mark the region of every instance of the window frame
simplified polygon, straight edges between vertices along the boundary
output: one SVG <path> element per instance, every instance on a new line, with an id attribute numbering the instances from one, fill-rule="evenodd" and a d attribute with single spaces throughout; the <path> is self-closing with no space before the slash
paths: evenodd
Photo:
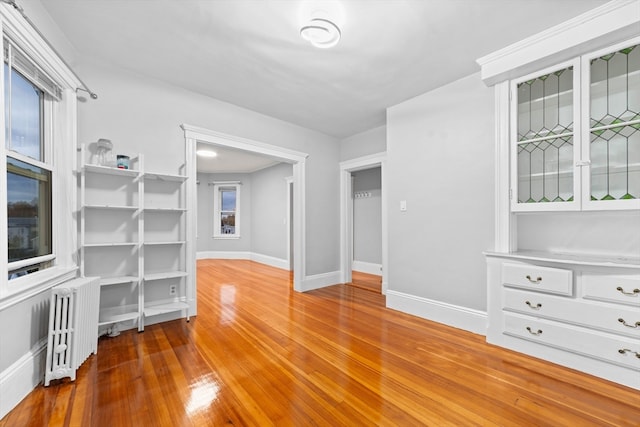
<path id="1" fill-rule="evenodd" d="M 213 185 L 213 207 L 214 211 L 213 228 L 213 239 L 226 239 L 231 240 L 236 239 L 240 239 L 241 221 L 240 222 L 241 204 L 241 183 L 237 181 L 231 181 L 227 182 L 214 182 Z M 232 190 L 236 192 L 235 217 L 235 232 L 232 234 L 223 234 L 220 227 L 222 215 L 222 204 L 221 199 L 223 190 Z"/>
<path id="2" fill-rule="evenodd" d="M 4 151 L 3 161 L 5 169 L 9 158 L 49 171 L 50 175 L 50 182 L 49 195 L 51 199 L 49 228 L 51 233 L 50 253 L 22 260 L 7 263 L 6 274 L 21 269 L 45 263 L 55 265 L 56 251 L 55 239 L 56 209 L 56 200 L 54 196 L 55 183 L 57 174 L 52 161 L 53 147 L 53 132 L 54 128 L 53 115 L 54 99 L 47 91 L 40 88 L 38 84 L 9 64 L 9 72 L 13 69 L 31 84 L 42 92 L 42 97 L 40 105 L 41 159 L 35 159 L 7 147 L 8 143 L 5 138 L 3 147 Z M 2 96 L 4 100 L 4 74 L 0 74 L 3 84 Z M 8 194 L 8 182 L 5 182 L 3 188 L 7 189 L 4 194 Z M 9 286 L 13 285 L 15 278 L 9 281 Z M 4 206 L 8 206 L 8 200 L 4 199 Z M 8 230 L 8 217 L 5 226 Z M 44 267 L 41 271 L 51 267 Z M 5 37 L 3 37 L 3 49 Z M 9 41 L 13 45 L 14 41 Z M 4 173 L 6 178 L 6 168 Z M 8 260 L 8 255 L 4 258 Z"/>
<path id="3" fill-rule="evenodd" d="M 29 59 L 37 71 L 36 80 L 46 87 L 38 85 L 45 92 L 42 121 L 52 124 L 43 128 L 43 162 L 35 162 L 37 166 L 50 170 L 52 175 L 51 202 L 51 255 L 46 256 L 51 265 L 42 270 L 8 281 L 8 244 L 0 245 L 0 310 L 7 308 L 76 276 L 78 268 L 76 257 L 78 246 L 76 224 L 73 215 L 77 208 L 77 184 L 75 173 L 77 166 L 76 150 L 77 140 L 77 105 L 76 88 L 83 84 L 49 43 L 26 21 L 19 11 L 9 6 L 0 8 L 0 28 L 4 50 L 5 38 L 25 57 Z M 8 231 L 7 198 L 7 156 L 23 161 L 27 157 L 8 150 L 4 130 L 0 152 L 0 187 L 4 189 L 0 194 L 0 240 L 7 243 Z M 3 110 L 0 121 L 4 129 L 5 122 L 4 105 L 4 84 L 0 88 Z M 47 83 L 53 83 L 52 87 L 57 90 L 53 94 L 47 91 Z M 1 68 L 0 77 L 4 82 L 4 67 Z M 34 264 L 39 263 L 43 260 L 32 258 Z M 18 71 L 34 84 L 33 79 Z M 34 163 L 29 157 L 27 163 Z M 40 76 L 46 79 L 41 81 Z"/>

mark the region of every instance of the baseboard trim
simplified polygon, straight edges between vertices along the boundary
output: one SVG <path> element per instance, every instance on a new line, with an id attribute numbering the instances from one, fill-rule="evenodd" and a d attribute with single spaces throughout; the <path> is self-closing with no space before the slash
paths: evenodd
<path id="1" fill-rule="evenodd" d="M 249 258 L 253 261 L 268 265 L 273 267 L 282 269 L 286 270 L 290 270 L 289 264 L 287 260 L 257 253 L 251 253 Z"/>
<path id="2" fill-rule="evenodd" d="M 47 342 L 47 337 L 37 343 L 33 348 L 1 373 L 0 374 L 0 420 L 9 412 L 40 383 L 43 381 L 44 377 Z"/>
<path id="3" fill-rule="evenodd" d="M 331 272 L 307 276 L 303 279 L 302 284 L 302 290 L 303 292 L 321 288 L 341 283 L 340 282 L 340 271 Z"/>
<path id="4" fill-rule="evenodd" d="M 387 290 L 386 297 L 386 306 L 390 308 L 430 320 L 474 333 L 486 336 L 487 328 L 487 313 L 482 311 L 433 300 L 392 290 Z"/>
<path id="5" fill-rule="evenodd" d="M 282 259 L 262 254 L 245 251 L 204 251 L 200 252 L 197 252 L 196 257 L 198 260 L 205 259 L 235 259 L 250 260 L 285 270 L 290 270 L 288 261 L 286 259 Z"/>
<path id="6" fill-rule="evenodd" d="M 375 275 L 382 276 L 382 264 L 371 263 L 362 261 L 358 261 L 354 260 L 352 264 L 352 270 L 355 271 Z"/>
<path id="7" fill-rule="evenodd" d="M 198 260 L 203 259 L 238 259 L 251 260 L 251 252 L 245 251 L 204 251 L 195 253 Z"/>

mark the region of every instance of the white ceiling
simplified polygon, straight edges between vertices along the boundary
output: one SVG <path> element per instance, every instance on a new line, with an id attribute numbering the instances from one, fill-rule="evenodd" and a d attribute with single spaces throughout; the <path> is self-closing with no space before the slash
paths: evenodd
<path id="1" fill-rule="evenodd" d="M 266 156 L 253 154 L 246 151 L 201 143 L 197 143 L 197 151 L 201 150 L 214 151 L 218 156 L 211 158 L 207 157 L 197 156 L 197 168 L 198 172 L 209 173 L 251 173 L 274 165 L 280 163 L 280 160 L 274 159 Z"/>
<path id="2" fill-rule="evenodd" d="M 308 0 L 42 0 L 43 5 L 78 52 L 78 58 L 103 61 L 271 116 L 337 137 L 342 138 L 385 124 L 385 108 L 477 71 L 476 59 L 600 5 L 605 0 L 367 0 L 315 1 L 334 13 L 343 38 L 335 49 L 323 50 L 312 47 L 299 37 L 299 29 L 311 5 Z"/>
<path id="3" fill-rule="evenodd" d="M 606 0 L 346 0 L 340 1 L 280 0 L 42 0 L 43 5 L 77 51 L 78 58 L 108 63 L 246 108 L 339 138 L 344 138 L 385 124 L 386 108 L 477 71 L 476 59 L 603 4 Z M 342 39 L 336 47 L 326 50 L 314 48 L 299 37 L 299 29 L 312 10 L 319 7 L 329 12 L 342 30 Z M 218 147 L 219 156 L 213 160 L 198 159 L 198 170 L 204 172 L 251 172 L 275 164 L 273 160 Z"/>

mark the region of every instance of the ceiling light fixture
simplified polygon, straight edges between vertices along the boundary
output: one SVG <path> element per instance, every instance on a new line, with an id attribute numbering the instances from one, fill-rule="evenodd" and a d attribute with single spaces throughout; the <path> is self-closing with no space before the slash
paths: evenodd
<path id="1" fill-rule="evenodd" d="M 300 34 L 302 38 L 310 42 L 314 46 L 318 48 L 330 48 L 337 45 L 341 37 L 341 32 L 337 25 L 328 19 L 320 18 L 313 18 L 305 25 L 300 30 Z"/>
<path id="2" fill-rule="evenodd" d="M 200 149 L 196 151 L 197 156 L 206 157 L 212 158 L 217 156 L 217 153 L 214 151 L 204 149 Z"/>

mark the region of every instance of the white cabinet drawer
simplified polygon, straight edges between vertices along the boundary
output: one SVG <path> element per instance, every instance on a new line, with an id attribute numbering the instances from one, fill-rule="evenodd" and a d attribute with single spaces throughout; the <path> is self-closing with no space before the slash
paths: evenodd
<path id="1" fill-rule="evenodd" d="M 548 320 L 538 319 L 528 316 L 524 316 L 513 313 L 504 313 L 505 328 L 504 333 L 531 341 L 617 364 L 625 367 L 640 371 L 640 339 L 626 338 L 595 331 L 591 331 L 575 326 L 562 324 Z"/>
<path id="2" fill-rule="evenodd" d="M 593 274 L 583 274 L 582 281 L 583 297 L 591 299 L 616 302 L 633 305 L 640 306 L 640 275 L 615 275 Z"/>
<path id="3" fill-rule="evenodd" d="M 564 295 L 573 295 L 573 272 L 569 270 L 536 266 L 524 264 L 513 264 L 505 263 L 502 267 L 502 280 L 504 285 Z"/>
<path id="4" fill-rule="evenodd" d="M 533 316 L 551 319 L 625 335 L 640 339 L 640 310 L 634 307 L 585 301 L 562 297 L 514 289 L 504 289 L 504 300 L 503 309 Z"/>

